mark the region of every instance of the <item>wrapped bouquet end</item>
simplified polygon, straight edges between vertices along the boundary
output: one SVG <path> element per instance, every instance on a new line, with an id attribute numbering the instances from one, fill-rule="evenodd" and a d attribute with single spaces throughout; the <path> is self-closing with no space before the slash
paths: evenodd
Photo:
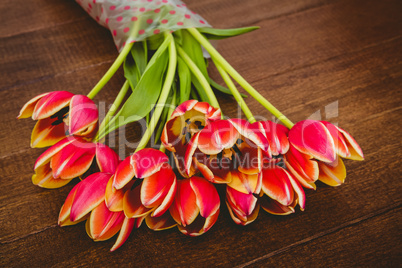
<path id="1" fill-rule="evenodd" d="M 198 237 L 211 229 L 217 220 L 224 203 L 235 224 L 246 225 L 256 220 L 261 209 L 273 215 L 287 215 L 306 208 L 306 189 L 316 189 L 317 180 L 334 187 L 345 182 L 346 169 L 342 159 L 364 160 L 363 151 L 349 133 L 337 126 L 325 121 L 305 120 L 294 124 L 255 89 L 230 65 L 210 43 L 208 39 L 221 39 L 253 31 L 256 27 L 223 30 L 210 27 L 204 19 L 189 10 L 183 2 L 170 0 L 123 1 L 77 0 L 79 4 L 95 19 L 110 30 L 120 53 L 110 68 L 87 95 L 75 95 L 66 91 L 48 92 L 33 98 L 24 105 L 18 117 L 37 120 L 31 139 L 31 147 L 49 147 L 36 161 L 32 178 L 34 184 L 44 188 L 56 188 L 64 186 L 75 178 L 80 179 L 67 196 L 59 214 L 58 223 L 62 227 L 86 221 L 86 232 L 95 241 L 107 240 L 118 234 L 112 252 L 120 247 L 128 238 L 134 227 L 139 228 L 143 222 L 151 229 L 157 231 L 177 227 L 182 234 Z M 144 120 L 147 127 L 135 151 L 123 160 L 105 143 L 105 137 L 112 131 L 138 120 Z M 103 120 L 99 123 L 99 112 L 93 100 L 122 64 L 126 80 Z M 233 96 L 243 111 L 246 119 L 224 117 L 213 89 Z M 263 120 L 257 121 L 235 85 L 233 80 L 277 118 L 278 122 Z M 218 84 L 209 77 L 203 49 L 207 51 L 227 87 Z M 217 185 L 224 189 L 224 196 L 218 196 Z"/>

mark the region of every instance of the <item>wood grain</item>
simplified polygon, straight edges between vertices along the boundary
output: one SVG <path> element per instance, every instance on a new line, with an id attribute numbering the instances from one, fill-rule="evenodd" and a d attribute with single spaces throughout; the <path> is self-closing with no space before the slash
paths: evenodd
<path id="1" fill-rule="evenodd" d="M 227 60 L 266 97 L 292 120 L 297 121 L 313 116 L 331 121 L 348 130 L 356 139 L 364 150 L 366 158 L 364 162 L 346 161 L 348 176 L 345 185 L 334 188 L 319 184 L 318 191 L 307 191 L 307 210 L 285 217 L 273 216 L 261 211 L 257 221 L 246 227 L 236 226 L 229 217 L 227 209 L 223 207 L 217 223 L 207 234 L 197 238 L 187 238 L 175 229 L 162 232 L 152 232 L 144 226 L 134 232 L 121 249 L 114 253 L 108 252 L 115 239 L 96 243 L 87 237 L 83 224 L 64 228 L 57 227 L 57 216 L 67 194 L 76 182 L 57 190 L 45 190 L 31 184 L 32 165 L 43 149 L 29 149 L 29 137 L 34 124 L 30 119 L 16 120 L 19 109 L 28 99 L 43 92 L 55 90 L 67 90 L 77 93 L 88 92 L 118 55 L 109 32 L 97 25 L 74 1 L 20 0 L 1 2 L 0 54 L 1 64 L 0 98 L 2 102 L 0 120 L 0 171 L 2 175 L 0 191 L 0 267 L 45 266 L 68 267 L 85 266 L 106 267 L 115 266 L 264 266 L 286 267 L 301 266 L 394 266 L 401 262 L 401 160 L 401 136 L 402 33 L 401 4 L 398 0 L 306 1 L 223 0 L 187 1 L 188 6 L 203 16 L 216 27 L 231 27 L 259 25 L 262 29 L 246 35 L 219 42 L 218 48 Z M 109 105 L 124 81 L 120 70 L 96 99 Z M 234 99 L 218 95 L 224 114 L 237 117 L 238 111 Z M 122 134 L 132 143 L 140 138 L 140 126 L 133 124 Z M 247 98 L 247 103 L 256 115 L 271 119 L 270 113 L 262 110 L 257 101 Z M 133 149 L 117 144 L 116 148 L 128 155 Z M 209 68 L 210 75 L 219 80 L 215 68 Z"/>

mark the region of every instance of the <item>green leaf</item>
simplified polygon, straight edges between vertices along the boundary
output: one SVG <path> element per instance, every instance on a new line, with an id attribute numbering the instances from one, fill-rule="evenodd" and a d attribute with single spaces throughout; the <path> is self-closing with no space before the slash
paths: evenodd
<path id="1" fill-rule="evenodd" d="M 197 91 L 195 90 L 191 90 L 190 95 L 191 99 L 198 100 L 200 100 L 200 98 L 197 94 Z"/>
<path id="2" fill-rule="evenodd" d="M 216 89 L 225 94 L 232 95 L 233 95 L 229 89 L 219 84 L 210 78 L 209 81 L 211 86 Z M 244 98 L 249 97 L 245 94 L 240 93 L 240 95 Z"/>
<path id="3" fill-rule="evenodd" d="M 174 40 L 175 38 L 175 43 L 181 46 L 183 42 L 182 30 L 178 30 L 174 32 L 173 31 Z"/>
<path id="4" fill-rule="evenodd" d="M 125 60 L 123 68 L 124 68 L 124 74 L 125 78 L 129 81 L 130 86 L 133 91 L 135 87 L 136 87 L 141 76 L 141 75 L 136 64 L 135 63 L 133 58 L 131 54 L 128 54 Z"/>
<path id="5" fill-rule="evenodd" d="M 164 37 L 162 33 L 154 35 L 153 35 L 147 38 L 148 49 L 151 50 L 157 50 L 161 45 L 164 41 Z"/>
<path id="6" fill-rule="evenodd" d="M 191 73 L 188 67 L 184 61 L 179 57 L 178 60 L 178 73 L 180 85 L 180 103 L 184 103 L 183 102 L 188 100 L 190 95 L 191 87 Z"/>
<path id="7" fill-rule="evenodd" d="M 251 26 L 253 27 L 248 27 L 229 29 L 225 29 L 205 28 L 197 28 L 199 32 L 201 32 L 208 39 L 213 40 L 213 39 L 217 40 L 226 38 L 236 36 L 253 31 L 260 28 L 261 27 L 255 26 Z"/>
<path id="8" fill-rule="evenodd" d="M 128 54 L 124 63 L 124 74 L 126 78 L 129 82 L 131 89 L 134 90 L 137 84 L 145 70 L 147 63 L 148 52 L 146 40 L 142 42 L 134 43 L 134 44 L 129 55 Z"/>
<path id="9" fill-rule="evenodd" d="M 143 42 L 134 43 L 133 47 L 131 51 L 132 56 L 141 76 L 143 74 L 146 68 L 148 59 L 148 52 L 147 45 L 146 41 L 141 41 Z"/>
<path id="10" fill-rule="evenodd" d="M 147 115 L 151 111 L 158 99 L 162 88 L 164 79 L 163 79 L 166 69 L 169 56 L 167 50 L 168 44 L 174 40 L 170 35 L 161 45 L 149 62 L 141 78 L 132 93 L 114 119 L 108 132 L 108 133 L 121 126 L 141 119 Z"/>

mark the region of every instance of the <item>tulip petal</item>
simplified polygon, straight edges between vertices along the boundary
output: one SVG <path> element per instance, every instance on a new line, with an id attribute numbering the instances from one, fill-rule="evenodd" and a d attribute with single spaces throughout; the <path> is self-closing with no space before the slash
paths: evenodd
<path id="1" fill-rule="evenodd" d="M 65 133 L 67 128 L 63 121 L 59 124 L 55 125 L 51 124 L 58 119 L 46 118 L 38 120 L 32 132 L 31 137 L 31 148 L 41 148 L 51 146 L 63 139 L 66 135 Z"/>
<path id="2" fill-rule="evenodd" d="M 149 208 L 156 207 L 152 214 L 152 216 L 158 217 L 164 213 L 169 207 L 173 201 L 175 195 L 176 189 L 176 177 L 172 169 L 169 165 L 164 165 L 159 171 L 148 177 L 144 178 L 141 187 L 141 202 L 145 207 Z"/>
<path id="3" fill-rule="evenodd" d="M 198 141 L 198 149 L 202 152 L 208 155 L 215 155 L 219 153 L 224 149 L 228 149 L 232 147 L 235 143 L 239 137 L 239 133 L 233 125 L 227 120 L 216 120 L 208 125 L 201 131 L 199 132 Z"/>
<path id="4" fill-rule="evenodd" d="M 290 146 L 290 148 L 288 152 L 285 156 L 285 160 L 289 163 L 292 168 L 292 170 L 294 170 L 309 183 L 314 182 L 318 179 L 319 171 L 318 165 L 317 161 L 311 159 L 311 156 L 302 153 L 292 146 Z"/>
<path id="5" fill-rule="evenodd" d="M 118 190 L 113 187 L 113 183 L 114 175 L 111 176 L 106 187 L 105 194 L 105 203 L 109 210 L 115 212 L 124 210 L 123 209 L 123 200 L 125 192 L 129 189 L 130 189 L 134 182 L 135 181 L 132 181 L 123 188 Z"/>
<path id="6" fill-rule="evenodd" d="M 116 189 L 121 189 L 135 177 L 135 171 L 130 163 L 131 161 L 131 157 L 128 157 L 125 159 L 117 166 L 113 181 L 113 187 Z"/>
<path id="7" fill-rule="evenodd" d="M 150 215 L 148 215 L 145 219 L 145 221 L 148 227 L 152 230 L 157 231 L 169 229 L 177 225 L 176 221 L 173 219 L 169 212 L 167 212 L 162 215 L 158 217 L 153 217 Z"/>
<path id="8" fill-rule="evenodd" d="M 206 118 L 214 120 L 220 119 L 221 115 L 220 109 L 219 108 L 215 108 L 208 103 L 206 102 L 199 102 L 196 100 L 188 100 L 177 106 L 173 113 L 172 112 L 171 118 L 173 118 L 184 115 L 187 112 L 193 109 L 196 111 L 200 112 L 201 114 L 205 115 Z"/>
<path id="9" fill-rule="evenodd" d="M 333 139 L 337 154 L 342 157 L 348 157 L 350 156 L 350 152 L 348 148 L 345 140 L 343 136 L 339 131 L 336 126 L 328 122 L 324 121 L 319 121 L 327 128 Z"/>
<path id="10" fill-rule="evenodd" d="M 70 217 L 71 221 L 75 221 L 79 219 L 84 216 L 100 204 L 105 198 L 105 194 L 106 186 L 111 176 L 109 173 L 98 172 L 90 175 L 79 183 L 80 185 L 76 191 L 73 203 L 71 208 Z"/>
<path id="11" fill-rule="evenodd" d="M 17 119 L 26 118 L 31 117 L 34 111 L 34 108 L 41 98 L 49 94 L 51 92 L 47 92 L 39 95 L 33 98 L 24 105 L 20 111 L 19 116 L 18 114 Z"/>
<path id="12" fill-rule="evenodd" d="M 294 195 L 291 183 L 289 179 L 291 175 L 284 169 L 278 166 L 275 166 L 272 168 L 269 167 L 262 170 L 262 191 L 270 197 L 285 206 L 289 206 L 293 201 Z"/>
<path id="13" fill-rule="evenodd" d="M 71 207 L 73 203 L 76 192 L 79 186 L 79 184 L 78 184 L 73 187 L 73 188 L 69 193 L 63 205 L 62 206 L 59 214 L 58 223 L 59 226 L 63 226 L 70 225 L 67 223 L 72 223 L 70 220 L 70 215 Z"/>
<path id="14" fill-rule="evenodd" d="M 126 217 L 131 218 L 138 218 L 146 215 L 152 212 L 155 208 L 146 208 L 141 202 L 140 196 L 141 192 L 141 185 L 139 185 L 132 189 L 127 190 L 124 196 L 123 201 L 123 209 L 126 216 Z"/>
<path id="15" fill-rule="evenodd" d="M 220 199 L 217 191 L 214 185 L 202 178 L 193 176 L 190 180 L 190 185 L 196 196 L 196 203 L 200 210 L 200 214 L 205 218 L 209 217 L 211 215 L 216 213 L 220 206 Z"/>
<path id="16" fill-rule="evenodd" d="M 151 208 L 149 207 L 159 206 L 163 200 L 166 196 L 169 190 L 171 185 L 175 182 L 175 175 L 172 169 L 169 165 L 165 165 L 157 172 L 148 177 L 144 178 L 141 188 L 141 203 L 146 207 Z"/>
<path id="17" fill-rule="evenodd" d="M 67 137 L 65 138 L 54 145 L 48 149 L 43 153 L 39 156 L 35 163 L 34 168 L 35 170 L 39 168 L 41 166 L 49 162 L 53 156 L 66 146 L 75 141 L 75 139 L 70 137 Z"/>
<path id="18" fill-rule="evenodd" d="M 170 208 L 174 212 L 171 212 L 174 219 L 179 223 L 184 226 L 190 225 L 197 217 L 200 211 L 197 205 L 197 201 L 196 196 L 190 185 L 190 179 L 186 179 L 177 182 L 177 189 L 175 198 Z M 177 214 L 180 217 L 177 220 Z"/>
<path id="19" fill-rule="evenodd" d="M 342 129 L 338 127 L 336 128 L 342 133 L 344 137 L 348 148 L 350 152 L 350 156 L 344 158 L 355 160 L 360 160 L 358 161 L 364 160 L 364 155 L 362 150 L 358 144 L 355 140 L 349 133 Z"/>
<path id="20" fill-rule="evenodd" d="M 41 98 L 36 105 L 33 112 L 32 117 L 35 120 L 41 119 L 52 116 L 60 110 L 68 105 L 71 99 L 74 95 L 75 94 L 65 91 L 54 91 Z"/>
<path id="21" fill-rule="evenodd" d="M 194 154 L 197 150 L 199 133 L 196 133 L 191 139 L 187 147 L 184 155 L 184 165 L 185 175 L 187 175 L 183 177 L 190 177 L 194 174 L 191 173 L 195 173 L 193 169 L 193 158 Z M 177 158 L 183 158 L 183 154 L 174 154 L 176 161 L 176 157 Z M 178 159 L 175 163 L 180 162 L 180 159 Z M 179 170 L 181 169 L 181 165 L 178 165 Z"/>
<path id="22" fill-rule="evenodd" d="M 252 124 L 247 121 L 247 120 L 235 118 L 236 119 L 230 119 L 228 120 L 236 129 L 240 134 L 251 141 L 257 146 L 270 155 L 271 155 L 269 144 L 267 139 L 261 131 L 259 125 L 257 124 Z"/>
<path id="23" fill-rule="evenodd" d="M 316 189 L 314 182 L 309 182 L 306 178 L 296 171 L 288 161 L 285 161 L 286 166 L 289 171 L 297 180 L 303 187 L 310 189 Z"/>
<path id="24" fill-rule="evenodd" d="M 153 217 L 158 217 L 167 211 L 171 205 L 174 199 L 177 187 L 176 184 L 176 178 L 175 178 L 167 194 L 162 203 L 162 204 L 159 205 L 151 215 Z"/>
<path id="25" fill-rule="evenodd" d="M 131 233 L 132 229 L 134 228 L 135 224 L 138 219 L 134 219 L 125 217 L 120 231 L 117 239 L 115 243 L 111 249 L 109 250 L 112 252 L 119 248 L 119 247 L 123 245 L 128 238 Z"/>
<path id="26" fill-rule="evenodd" d="M 240 218 L 238 214 L 237 213 L 233 213 L 235 212 L 234 207 L 233 207 L 227 202 L 226 202 L 228 209 L 230 215 L 233 221 L 237 224 L 244 226 L 249 224 L 253 222 L 257 217 L 259 212 L 260 206 L 258 203 L 255 208 L 250 215 L 243 218 Z"/>
<path id="27" fill-rule="evenodd" d="M 67 180 L 56 178 L 54 178 L 52 170 L 50 167 L 50 163 L 49 162 L 39 167 L 35 171 L 35 173 L 32 177 L 32 181 L 34 185 L 37 185 L 43 188 L 52 189 L 63 187 L 71 181 L 71 179 Z"/>
<path id="28" fill-rule="evenodd" d="M 245 174 L 241 172 L 237 171 L 232 171 L 231 174 L 231 181 L 232 182 L 228 183 L 228 186 L 236 190 L 245 194 L 256 193 L 258 189 L 259 181 L 262 178 L 257 174 Z"/>
<path id="29" fill-rule="evenodd" d="M 86 96 L 82 95 L 74 95 L 71 99 L 70 103 L 69 118 L 69 133 L 72 135 L 80 135 L 81 133 L 85 133 L 88 128 L 89 127 L 97 123 L 98 119 L 98 110 L 96 106 L 93 101 Z"/>
<path id="30" fill-rule="evenodd" d="M 320 171 L 319 180 L 330 186 L 338 186 L 345 182 L 346 174 L 346 169 L 342 160 L 339 156 L 334 162 L 329 164 L 325 163 L 319 163 Z"/>
<path id="31" fill-rule="evenodd" d="M 82 140 L 75 139 L 74 142 L 66 146 L 53 156 L 51 162 L 51 166 L 55 177 L 59 177 L 62 179 L 71 179 L 79 176 L 85 173 L 89 168 L 95 155 L 96 149 L 94 143 L 89 143 Z"/>
<path id="32" fill-rule="evenodd" d="M 261 131 L 265 134 L 269 143 L 270 148 L 272 155 L 276 156 L 282 154 L 282 155 L 286 153 L 287 152 L 289 148 L 289 144 L 288 137 L 289 129 L 282 125 L 278 124 L 277 124 L 271 121 L 261 121 L 263 122 L 259 122 Z"/>
<path id="33" fill-rule="evenodd" d="M 96 146 L 96 160 L 99 168 L 101 172 L 111 173 L 114 174 L 120 162 L 120 159 L 116 152 L 109 147 L 101 143 L 97 143 Z"/>
<path id="34" fill-rule="evenodd" d="M 289 206 L 285 206 L 281 204 L 275 200 L 266 197 L 259 200 L 261 201 L 260 203 L 262 208 L 266 211 L 271 214 L 278 215 L 288 215 L 295 212 L 293 208 Z"/>
<path id="35" fill-rule="evenodd" d="M 293 126 L 289 132 L 289 140 L 292 145 L 298 149 L 302 153 L 310 155 L 315 158 L 324 162 L 331 162 L 335 161 L 336 155 L 336 151 L 334 141 L 327 128 L 321 122 L 313 120 L 305 120 L 297 123 Z"/>
<path id="36" fill-rule="evenodd" d="M 304 211 L 305 207 L 305 201 L 306 201 L 305 197 L 305 193 L 300 183 L 291 175 L 290 174 L 289 179 L 295 192 L 295 196 L 294 200 L 298 202 L 302 211 Z"/>
<path id="37" fill-rule="evenodd" d="M 252 193 L 248 194 L 243 193 L 236 190 L 230 187 L 226 187 L 226 197 L 227 203 L 240 220 L 245 222 L 250 215 L 252 214 L 256 207 L 257 201 L 257 199 Z"/>
<path id="38" fill-rule="evenodd" d="M 179 231 L 186 235 L 194 237 L 197 236 L 201 235 L 208 231 L 215 223 L 219 215 L 219 209 L 216 213 L 207 218 L 203 218 L 200 214 L 190 225 L 184 226 L 178 225 L 178 227 Z"/>
<path id="39" fill-rule="evenodd" d="M 87 222 L 90 237 L 96 241 L 101 241 L 106 240 L 110 238 L 116 234 L 120 229 L 123 223 L 125 217 L 123 212 L 112 212 L 108 210 L 104 202 L 101 202 L 97 207 L 93 209 Z"/>
<path id="40" fill-rule="evenodd" d="M 262 152 L 261 148 L 256 148 L 255 145 L 250 146 L 250 142 L 247 138 L 246 141 L 241 143 L 238 147 L 240 151 L 241 154 L 235 159 L 238 159 L 238 170 L 243 173 L 248 174 L 255 174 L 260 172 L 261 171 L 262 159 L 263 159 Z M 232 156 L 232 162 L 237 156 L 238 155 L 233 155 L 235 156 Z"/>
<path id="41" fill-rule="evenodd" d="M 155 149 L 150 148 L 146 148 L 138 151 L 132 155 L 130 163 L 133 168 L 136 177 L 139 178 L 149 177 L 150 176 L 161 169 L 162 166 L 169 161 L 169 160 L 165 153 Z"/>
<path id="42" fill-rule="evenodd" d="M 206 218 L 205 225 L 204 223 L 203 229 L 201 234 L 207 232 L 216 222 L 218 218 L 220 211 L 220 209 L 218 209 L 215 213 Z"/>

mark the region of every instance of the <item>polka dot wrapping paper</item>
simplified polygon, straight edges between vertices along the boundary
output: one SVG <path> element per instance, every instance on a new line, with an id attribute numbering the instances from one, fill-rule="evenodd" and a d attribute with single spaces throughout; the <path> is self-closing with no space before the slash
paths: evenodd
<path id="1" fill-rule="evenodd" d="M 212 27 L 202 17 L 186 7 L 186 4 L 178 0 L 76 0 L 77 3 L 81 5 L 84 10 L 101 25 L 110 30 L 117 48 L 120 52 L 125 44 L 129 42 L 141 41 L 153 35 L 166 31 L 175 31 L 181 29 L 207 27 Z"/>

